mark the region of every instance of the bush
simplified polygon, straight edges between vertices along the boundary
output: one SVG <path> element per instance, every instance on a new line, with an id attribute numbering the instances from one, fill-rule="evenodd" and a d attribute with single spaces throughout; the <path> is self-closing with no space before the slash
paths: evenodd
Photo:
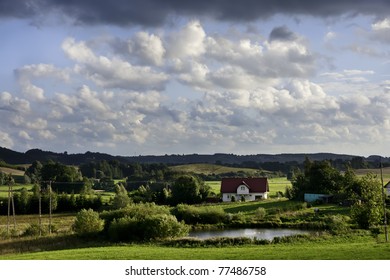
<path id="1" fill-rule="evenodd" d="M 265 245 L 270 244 L 270 240 L 258 239 L 253 239 L 246 237 L 236 237 L 232 238 L 228 237 L 219 237 L 207 239 L 201 240 L 203 239 L 191 238 L 183 238 L 163 241 L 163 245 L 168 246 L 184 248 L 210 247 L 238 246 L 254 244 L 257 245 Z"/>
<path id="2" fill-rule="evenodd" d="M 83 209 L 76 215 L 76 219 L 73 225 L 73 230 L 74 230 L 76 234 L 84 236 L 89 235 L 95 235 L 102 231 L 104 227 L 104 220 L 100 219 L 98 213 L 93 211 L 92 209 L 86 210 L 87 209 Z"/>
<path id="3" fill-rule="evenodd" d="M 115 219 L 117 220 L 124 217 L 140 217 L 149 216 L 157 214 L 170 214 L 169 207 L 156 205 L 155 203 L 142 203 L 138 204 L 131 204 L 124 208 L 109 211 L 105 211 L 100 214 L 100 218 L 104 219 L 106 228 L 107 230 L 109 227 L 111 222 Z"/>
<path id="4" fill-rule="evenodd" d="M 129 217 L 129 216 L 114 220 L 109 227 L 108 234 L 111 239 L 115 241 L 143 241 L 148 240 L 170 238 L 179 237 L 187 235 L 189 231 L 189 227 L 182 222 L 178 222 L 176 218 L 172 215 L 162 214 L 156 214 L 151 216 L 137 217 Z"/>
<path id="5" fill-rule="evenodd" d="M 267 213 L 266 214 L 266 209 L 262 207 L 258 207 L 255 212 L 255 215 L 256 219 L 261 220 L 263 220 L 265 217 Z"/>
<path id="6" fill-rule="evenodd" d="M 347 217 L 340 215 L 333 215 L 325 217 L 325 221 L 326 226 L 330 231 L 332 233 L 342 233 L 348 231 L 350 228 L 349 223 L 348 225 Z"/>
<path id="7" fill-rule="evenodd" d="M 227 218 L 226 214 L 222 207 L 210 206 L 193 206 L 184 204 L 180 204 L 173 210 L 173 214 L 177 217 L 178 220 L 183 221 L 188 224 L 216 224 L 225 222 Z"/>
<path id="8" fill-rule="evenodd" d="M 45 236 L 49 234 L 49 230 L 51 226 L 51 232 L 53 233 L 57 232 L 57 228 L 53 225 L 49 226 L 50 225 L 43 225 L 42 223 L 41 228 L 38 223 L 33 223 L 28 226 L 23 233 L 22 236 Z"/>

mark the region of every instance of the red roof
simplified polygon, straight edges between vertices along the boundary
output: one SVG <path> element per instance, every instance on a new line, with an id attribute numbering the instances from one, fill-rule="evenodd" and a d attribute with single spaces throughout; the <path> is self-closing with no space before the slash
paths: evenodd
<path id="1" fill-rule="evenodd" d="M 267 178 L 223 178 L 221 184 L 221 193 L 236 193 L 239 186 L 244 184 L 245 185 L 249 188 L 249 192 L 252 193 L 262 193 L 267 192 L 269 191 L 269 187 Z"/>

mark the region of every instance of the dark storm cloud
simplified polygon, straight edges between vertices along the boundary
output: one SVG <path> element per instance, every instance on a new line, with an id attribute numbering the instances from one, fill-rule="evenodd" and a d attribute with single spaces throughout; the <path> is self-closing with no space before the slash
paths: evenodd
<path id="1" fill-rule="evenodd" d="M 380 16 L 390 13 L 390 2 L 386 0 L 332 0 L 324 1 L 302 0 L 246 0 L 236 1 L 214 0 L 193 0 L 189 1 L 179 0 L 93 0 L 0 0 L 0 16 L 7 17 L 32 17 L 46 14 L 53 11 L 65 14 L 73 18 L 79 23 L 89 24 L 106 23 L 117 25 L 129 25 L 136 24 L 152 26 L 162 24 L 173 16 L 195 16 L 199 17 L 206 16 L 221 20 L 248 21 L 271 16 L 275 14 L 308 15 L 323 17 L 328 17 L 342 15 L 370 14 Z"/>
<path id="2" fill-rule="evenodd" d="M 277 27 L 272 30 L 269 37 L 269 41 L 279 40 L 280 41 L 293 41 L 297 39 L 297 35 L 285 26 L 279 26 L 281 27 Z"/>

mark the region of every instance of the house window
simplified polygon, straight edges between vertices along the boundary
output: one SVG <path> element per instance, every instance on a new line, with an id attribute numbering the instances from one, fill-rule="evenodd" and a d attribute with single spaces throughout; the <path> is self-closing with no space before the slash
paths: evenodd
<path id="1" fill-rule="evenodd" d="M 241 186 L 241 190 L 244 191 L 245 191 L 246 187 L 245 189 L 245 186 Z"/>

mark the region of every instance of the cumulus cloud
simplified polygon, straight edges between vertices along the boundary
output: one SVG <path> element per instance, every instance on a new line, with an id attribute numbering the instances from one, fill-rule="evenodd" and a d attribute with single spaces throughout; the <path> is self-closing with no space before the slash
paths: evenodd
<path id="1" fill-rule="evenodd" d="M 141 61 L 143 61 L 148 64 L 159 66 L 163 65 L 164 56 L 166 52 L 161 39 L 159 36 L 153 34 L 149 34 L 145 32 L 138 32 L 135 36 L 134 40 L 129 42 L 129 51 L 139 57 Z"/>
<path id="2" fill-rule="evenodd" d="M 92 49 L 90 49 L 84 41 L 76 42 L 75 38 L 67 38 L 62 45 L 64 52 L 73 60 L 78 63 L 77 71 L 82 74 L 85 75 L 99 86 L 106 88 L 110 88 L 131 89 L 135 90 L 148 88 L 155 89 L 163 89 L 167 81 L 168 77 L 165 73 L 155 71 L 151 67 L 143 66 L 135 66 L 117 57 L 110 58 L 106 56 L 99 56 L 95 55 Z"/>
<path id="3" fill-rule="evenodd" d="M 30 111 L 30 103 L 28 100 L 17 97 L 8 92 L 3 92 L 1 93 L 0 94 L 0 110 L 10 111 L 14 112 L 25 113 Z"/>
<path id="4" fill-rule="evenodd" d="M 370 37 L 375 40 L 386 43 L 390 43 L 390 18 L 385 18 L 376 22 L 371 25 L 372 31 L 371 35 Z"/>
<path id="5" fill-rule="evenodd" d="M 12 148 L 14 144 L 14 143 L 11 137 L 8 133 L 0 131 L 0 146 L 3 147 L 8 148 Z"/>
<path id="6" fill-rule="evenodd" d="M 178 59 L 190 57 L 197 57 L 205 52 L 205 42 L 206 34 L 202 26 L 199 21 L 190 21 L 185 27 L 175 34 L 171 34 L 169 40 L 169 44 L 168 55 L 171 57 L 178 58 Z"/>
<path id="7" fill-rule="evenodd" d="M 14 71 L 19 84 L 23 93 L 29 98 L 38 101 L 43 101 L 45 98 L 44 89 L 33 84 L 32 80 L 37 79 L 42 79 L 55 78 L 66 82 L 69 78 L 69 74 L 67 69 L 64 70 L 56 68 L 54 65 L 48 64 L 34 64 L 32 65 L 27 65 L 17 69 Z"/>

